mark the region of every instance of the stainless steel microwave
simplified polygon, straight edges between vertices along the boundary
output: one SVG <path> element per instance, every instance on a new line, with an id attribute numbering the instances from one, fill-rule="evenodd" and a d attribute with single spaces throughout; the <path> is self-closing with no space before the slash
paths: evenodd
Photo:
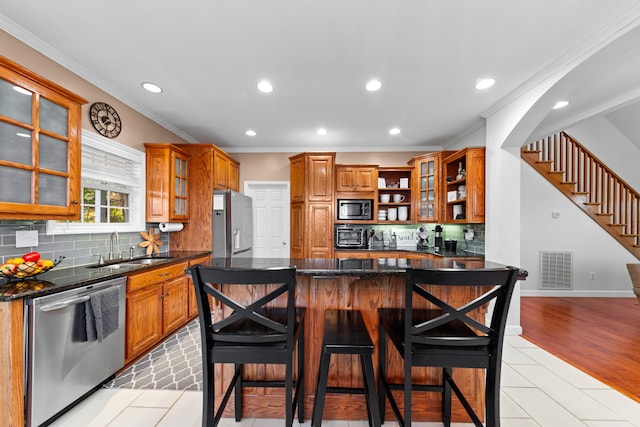
<path id="1" fill-rule="evenodd" d="M 373 220 L 373 199 L 337 199 L 337 220 Z"/>

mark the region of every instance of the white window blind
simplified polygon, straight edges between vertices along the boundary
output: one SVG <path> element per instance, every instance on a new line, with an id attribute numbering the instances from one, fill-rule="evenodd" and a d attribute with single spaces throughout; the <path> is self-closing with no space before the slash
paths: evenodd
<path id="1" fill-rule="evenodd" d="M 84 133 L 83 138 L 92 140 L 91 144 L 83 143 L 82 148 L 82 178 L 97 181 L 106 181 L 133 187 L 139 187 L 142 181 L 142 167 L 145 163 L 139 159 L 132 159 L 132 157 L 123 146 L 114 144 L 108 145 L 103 141 L 93 141 L 93 138 Z M 137 157 L 144 154 L 138 152 Z"/>

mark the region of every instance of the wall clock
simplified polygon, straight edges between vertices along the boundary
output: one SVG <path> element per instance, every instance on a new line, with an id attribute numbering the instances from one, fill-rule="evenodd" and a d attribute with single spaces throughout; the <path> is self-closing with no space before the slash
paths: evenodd
<path id="1" fill-rule="evenodd" d="M 122 129 L 122 125 L 120 117 L 114 108 L 103 102 L 97 102 L 92 104 L 89 112 L 91 121 L 95 129 L 102 135 L 109 138 L 114 138 L 118 136 Z"/>

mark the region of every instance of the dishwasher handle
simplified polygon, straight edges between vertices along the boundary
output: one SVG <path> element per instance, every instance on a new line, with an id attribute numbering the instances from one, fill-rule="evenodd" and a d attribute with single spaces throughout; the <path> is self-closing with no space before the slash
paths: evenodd
<path id="1" fill-rule="evenodd" d="M 73 305 L 85 302 L 90 300 L 90 295 L 86 295 L 79 297 L 70 299 L 56 302 L 44 305 L 40 307 L 40 311 L 47 312 L 59 310 L 67 307 Z"/>

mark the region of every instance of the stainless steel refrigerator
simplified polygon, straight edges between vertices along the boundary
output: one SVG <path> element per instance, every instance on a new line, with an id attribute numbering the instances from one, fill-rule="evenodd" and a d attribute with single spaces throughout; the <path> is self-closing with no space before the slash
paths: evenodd
<path id="1" fill-rule="evenodd" d="M 216 190 L 213 195 L 213 256 L 220 258 L 224 257 L 229 258 L 233 257 L 252 258 L 253 231 L 252 208 L 252 199 L 246 195 L 230 190 L 226 191 Z"/>

